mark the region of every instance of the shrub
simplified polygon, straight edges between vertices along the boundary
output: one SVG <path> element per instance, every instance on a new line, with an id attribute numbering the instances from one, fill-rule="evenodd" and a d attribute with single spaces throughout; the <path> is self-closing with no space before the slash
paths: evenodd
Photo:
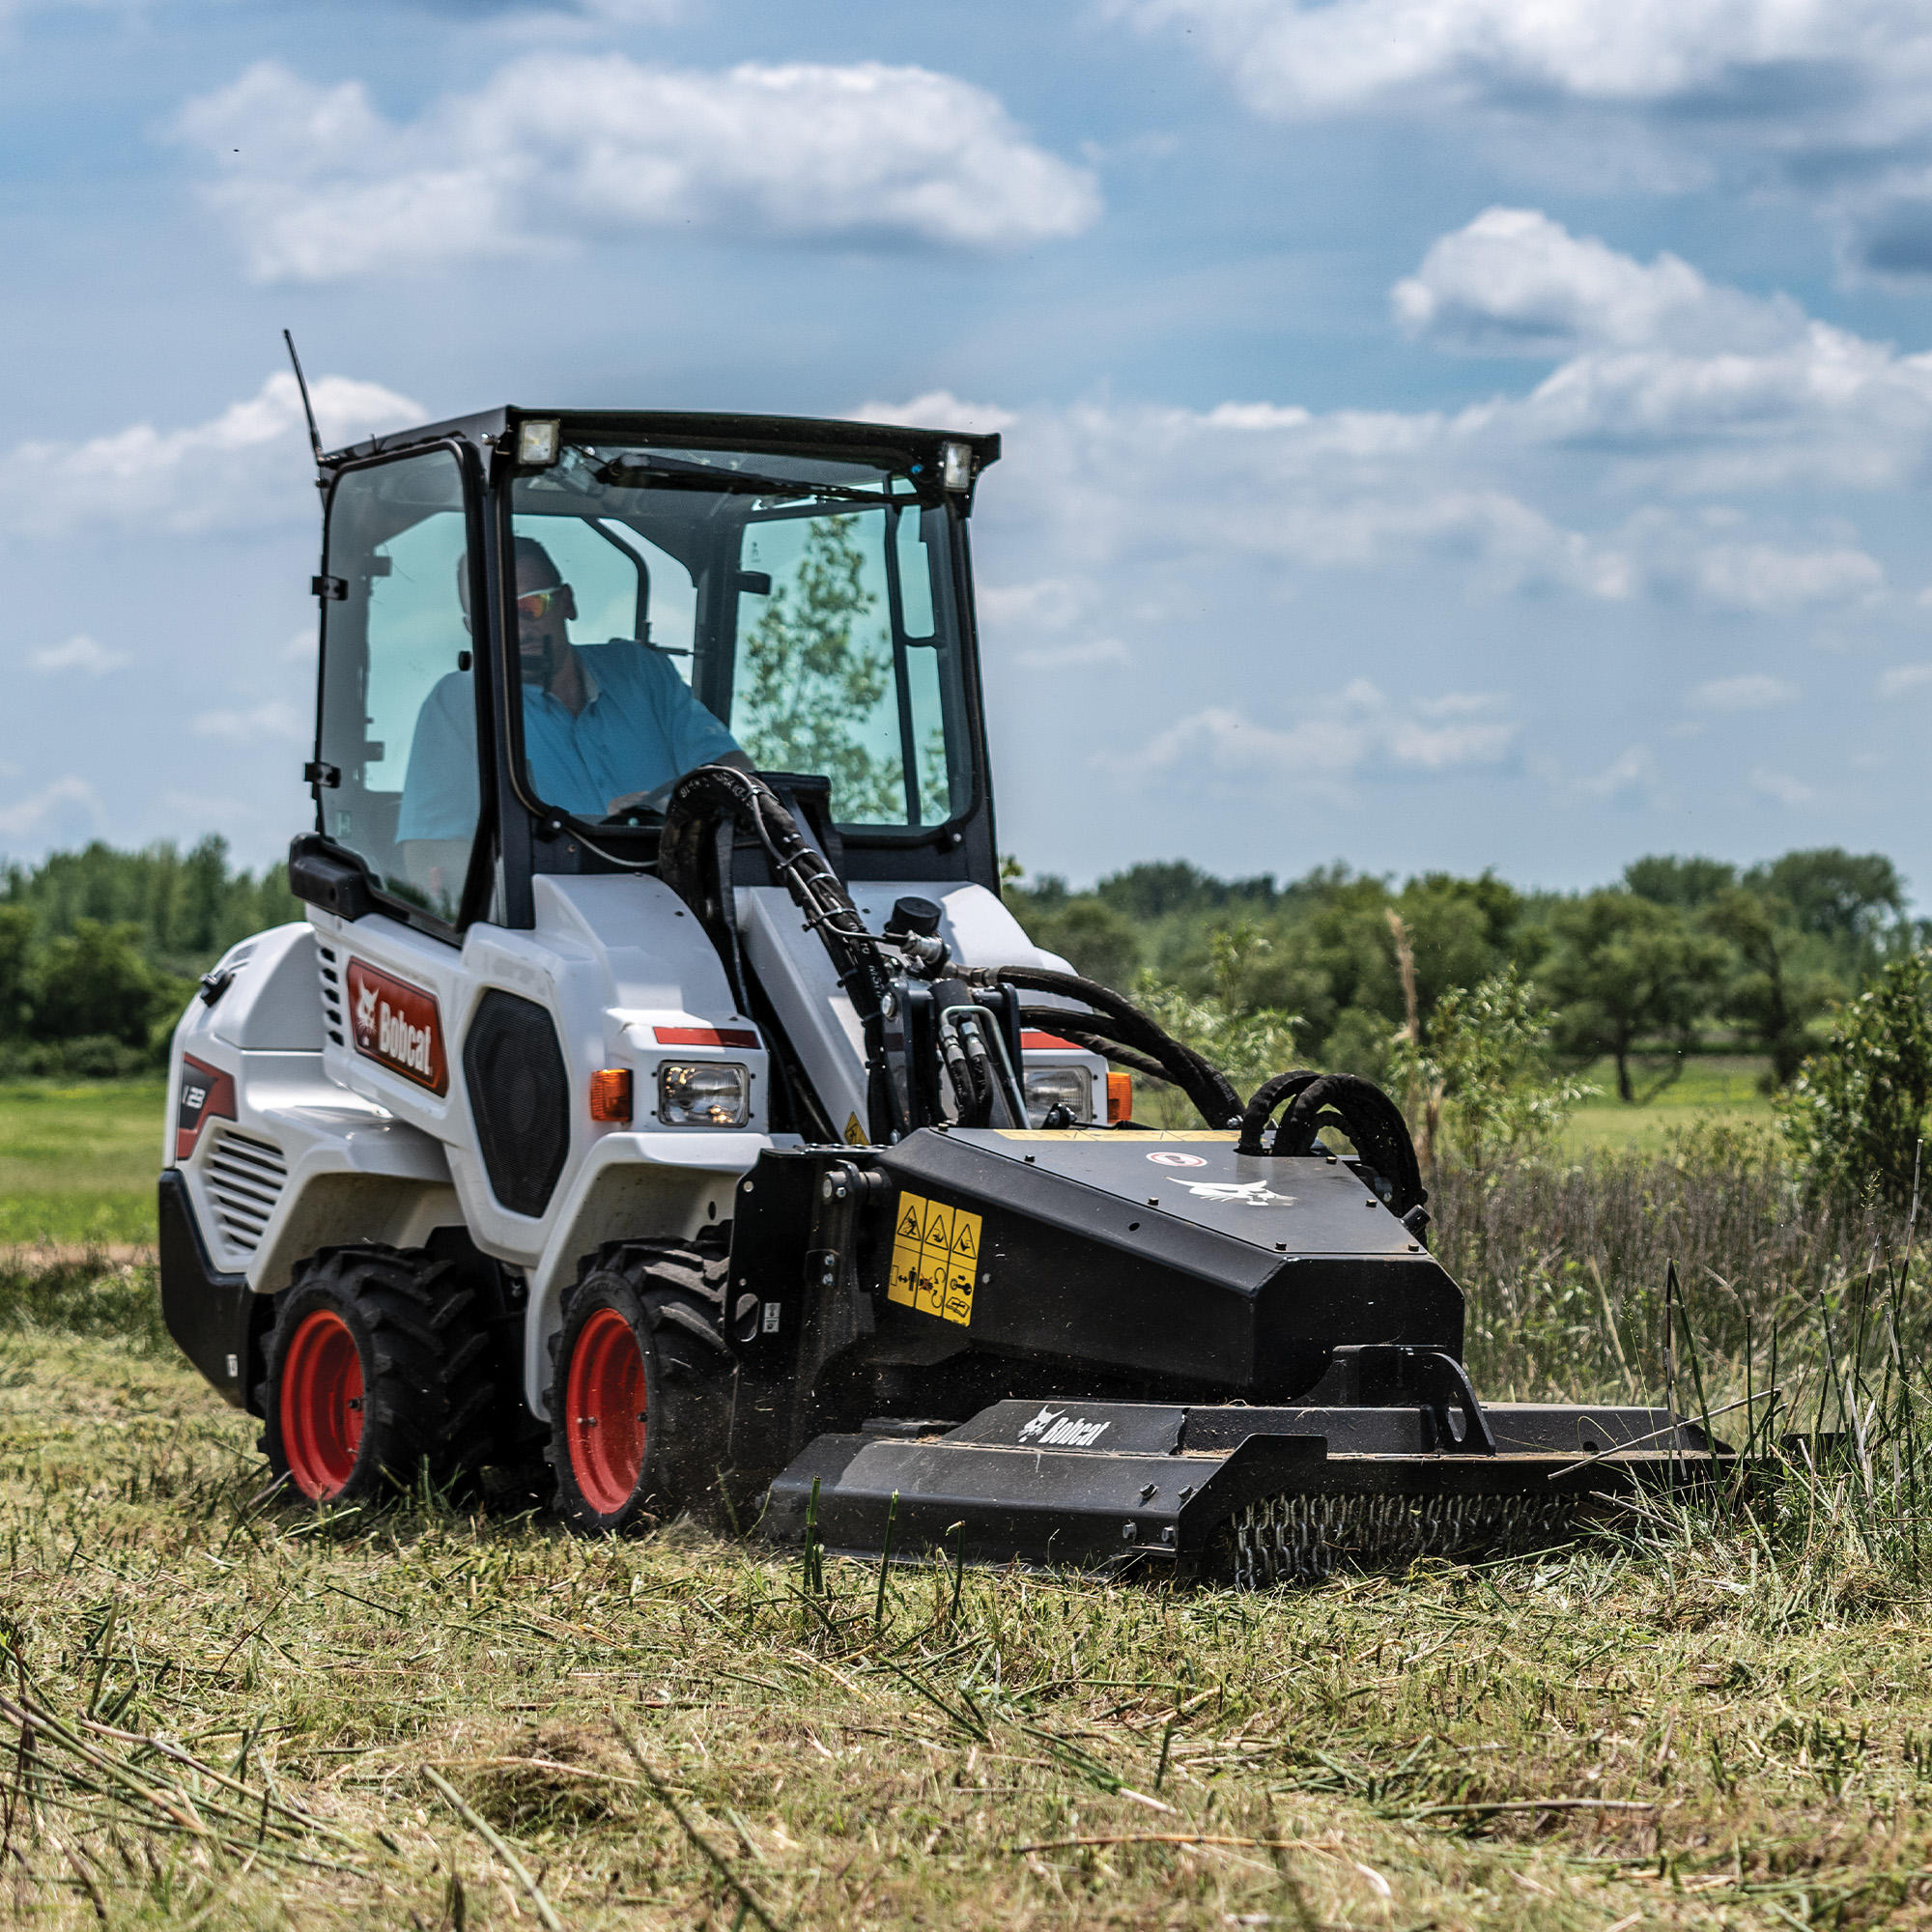
<path id="1" fill-rule="evenodd" d="M 1896 1208 L 1911 1203 L 1917 1184 L 1925 1111 L 1932 1098 L 1932 955 L 1918 951 L 1887 963 L 1872 987 L 1842 1008 L 1825 1046 L 1806 1060 L 1778 1104 L 1780 1127 L 1812 1191 L 1856 1200 L 1880 1200 Z"/>

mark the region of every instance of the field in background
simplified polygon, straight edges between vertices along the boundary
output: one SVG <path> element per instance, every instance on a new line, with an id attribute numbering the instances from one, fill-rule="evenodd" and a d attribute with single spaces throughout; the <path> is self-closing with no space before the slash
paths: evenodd
<path id="1" fill-rule="evenodd" d="M 154 1185 L 159 1155 L 165 1082 L 0 1083 L 0 1249 L 51 1242 L 64 1248 L 151 1243 L 154 1237 Z M 1602 1092 L 1577 1110 L 1563 1138 L 1564 1151 L 1575 1153 L 1593 1148 L 1661 1151 L 1671 1129 L 1704 1116 L 1769 1121 L 1770 1105 L 1756 1085 L 1765 1064 L 1759 1059 L 1739 1057 L 1691 1059 L 1676 1080 L 1665 1083 L 1672 1063 L 1660 1057 L 1636 1062 L 1637 1106 L 1626 1107 L 1615 1099 L 1614 1071 L 1606 1060 L 1584 1076 Z M 1197 1125 L 1190 1109 L 1177 1099 L 1169 1108 L 1144 1109 L 1151 1119 Z"/>
<path id="2" fill-rule="evenodd" d="M 26 1082 L 0 1084 L 0 1248 L 52 1242 L 61 1246 L 152 1244 L 155 1231 L 155 1183 L 160 1156 L 164 1080 L 129 1082 Z"/>

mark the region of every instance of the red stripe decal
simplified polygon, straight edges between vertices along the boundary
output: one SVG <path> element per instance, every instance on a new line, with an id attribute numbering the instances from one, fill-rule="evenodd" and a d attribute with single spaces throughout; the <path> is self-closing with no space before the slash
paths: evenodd
<path id="1" fill-rule="evenodd" d="M 1021 1040 L 1023 1049 L 1029 1051 L 1049 1051 L 1081 1052 L 1086 1050 L 1069 1041 L 1047 1033 L 1035 1031 L 1023 1031 Z"/>
<path id="2" fill-rule="evenodd" d="M 758 1035 L 753 1030 L 707 1027 L 677 1027 L 658 1026 L 653 1029 L 658 1044 L 681 1046 L 713 1046 L 758 1050 L 761 1043 Z"/>

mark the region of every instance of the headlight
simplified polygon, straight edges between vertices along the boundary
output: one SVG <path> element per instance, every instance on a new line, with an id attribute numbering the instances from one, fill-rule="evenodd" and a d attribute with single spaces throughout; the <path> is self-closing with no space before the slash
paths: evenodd
<path id="1" fill-rule="evenodd" d="M 1085 1069 L 1074 1066 L 1049 1066 L 1027 1069 L 1024 1076 L 1024 1094 L 1031 1121 L 1037 1125 L 1049 1109 L 1057 1105 L 1065 1106 L 1076 1121 L 1085 1122 L 1092 1120 L 1092 1077 Z"/>
<path id="2" fill-rule="evenodd" d="M 745 1126 L 750 1117 L 750 1072 L 743 1065 L 709 1062 L 661 1065 L 659 1075 L 659 1118 L 665 1124 L 717 1127 Z"/>

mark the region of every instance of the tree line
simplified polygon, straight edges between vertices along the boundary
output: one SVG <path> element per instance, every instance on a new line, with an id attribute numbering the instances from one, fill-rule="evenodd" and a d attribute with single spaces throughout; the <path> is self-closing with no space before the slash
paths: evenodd
<path id="1" fill-rule="evenodd" d="M 12 864 L 0 868 L 0 1074 L 67 1077 L 120 1076 L 164 1065 L 167 1038 L 200 974 L 240 938 L 301 915 L 279 865 L 256 873 L 232 868 L 225 840 L 210 836 L 184 853 L 168 842 L 127 853 L 98 841 L 80 851 L 53 854 L 35 867 Z"/>
<path id="2" fill-rule="evenodd" d="M 1265 1022 L 1272 1036 L 1291 1035 L 1299 1063 L 1388 1080 L 1403 1041 L 1423 1044 L 1443 998 L 1508 974 L 1531 983 L 1548 1012 L 1551 1048 L 1576 1065 L 1609 1057 L 1623 1100 L 1637 1098 L 1636 1055 L 1720 1047 L 1766 1056 L 1772 1083 L 1782 1088 L 1830 1031 L 1830 1014 L 1927 936 L 1907 915 L 1904 883 L 1889 858 L 1833 847 L 1799 850 L 1747 868 L 1703 857 L 1649 856 L 1633 862 L 1616 884 L 1575 895 L 1520 891 L 1487 871 L 1475 878 L 1427 872 L 1401 883 L 1334 865 L 1281 885 L 1270 875 L 1224 882 L 1182 861 L 1136 865 L 1078 893 L 1058 877 L 1014 878 L 1007 896 L 1037 941 L 1098 980 L 1187 1006 L 1196 1031 Z"/>
<path id="3" fill-rule="evenodd" d="M 1094 979 L 1137 994 L 1229 1064 L 1274 1071 L 1287 1058 L 1382 1080 L 1395 1076 L 1401 1038 L 1423 1047 L 1443 998 L 1509 972 L 1533 985 L 1549 1013 L 1551 1046 L 1577 1064 L 1610 1057 L 1625 1099 L 1636 1096 L 1636 1054 L 1720 1046 L 1766 1055 L 1780 1086 L 1829 1033 L 1833 1012 L 1927 937 L 1907 916 L 1904 882 L 1885 856 L 1818 847 L 1742 868 L 1713 859 L 1654 856 L 1634 861 L 1617 884 L 1576 895 L 1522 891 L 1496 877 L 1424 873 L 1401 882 L 1332 865 L 1281 884 L 1271 875 L 1224 881 L 1181 860 L 1135 865 L 1079 892 L 1053 875 L 1028 879 L 1009 864 L 1006 896 L 1034 938 Z M 197 978 L 237 939 L 301 915 L 278 865 L 254 873 L 233 867 L 224 840 L 211 836 L 185 852 L 166 842 L 129 853 L 101 843 L 0 869 L 0 1073 L 121 1074 L 161 1065 L 167 1037 Z"/>

